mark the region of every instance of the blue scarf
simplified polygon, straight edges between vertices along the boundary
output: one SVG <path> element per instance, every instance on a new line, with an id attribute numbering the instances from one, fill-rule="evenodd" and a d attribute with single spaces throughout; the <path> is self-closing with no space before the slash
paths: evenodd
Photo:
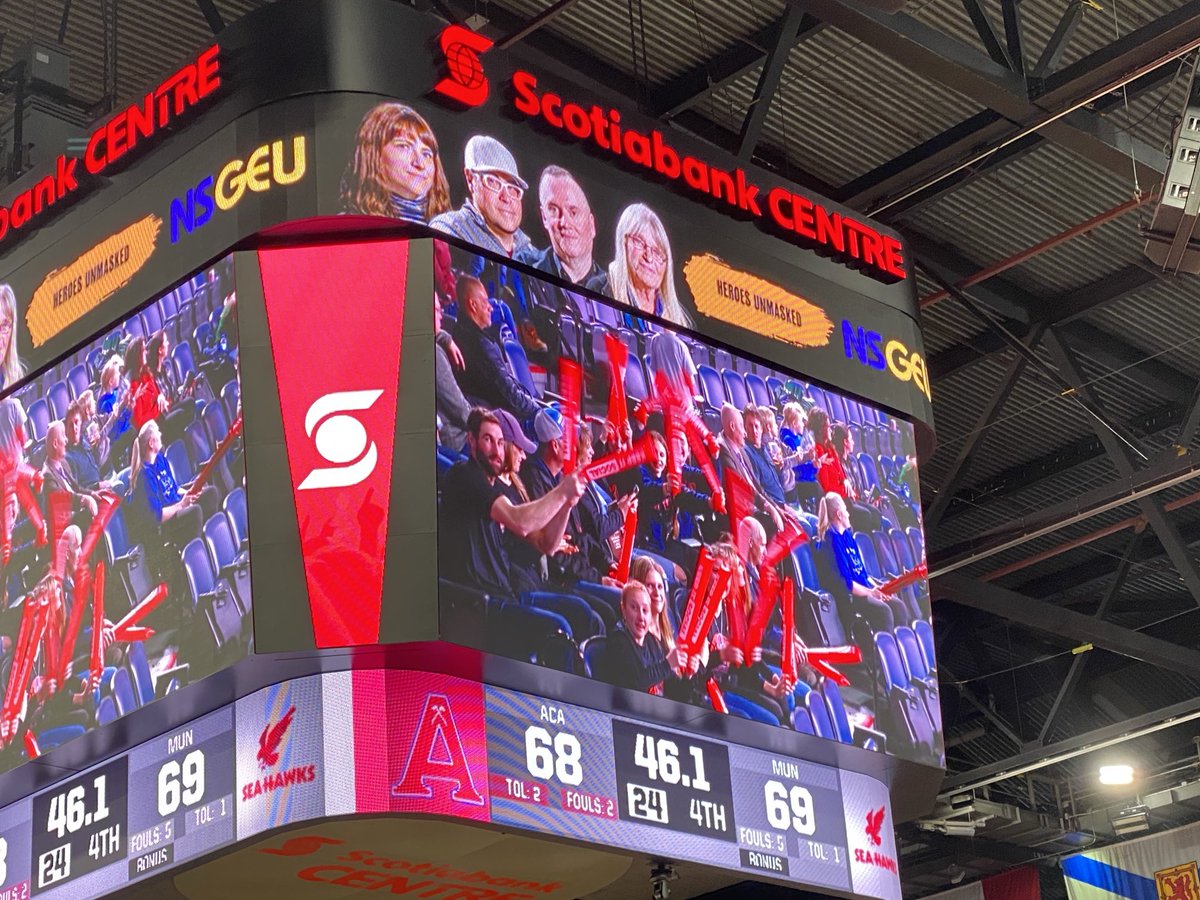
<path id="1" fill-rule="evenodd" d="M 391 198 L 392 213 L 395 218 L 420 224 L 427 224 L 427 217 L 426 213 L 427 197 L 411 200 L 392 193 Z"/>

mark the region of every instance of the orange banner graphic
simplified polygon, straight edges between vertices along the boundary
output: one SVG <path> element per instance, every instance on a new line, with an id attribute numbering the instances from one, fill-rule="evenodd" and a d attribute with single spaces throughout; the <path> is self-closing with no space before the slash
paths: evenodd
<path id="1" fill-rule="evenodd" d="M 146 263 L 154 252 L 163 221 L 157 216 L 149 215 L 99 243 L 67 266 L 52 271 L 35 291 L 26 316 L 33 346 L 39 346 L 106 300 L 127 284 Z"/>
<path id="2" fill-rule="evenodd" d="M 685 278 L 701 314 L 722 320 L 745 329 L 802 347 L 816 347 L 828 345 L 834 325 L 823 309 L 813 303 L 755 275 L 735 269 L 711 254 L 691 256 L 684 268 Z"/>

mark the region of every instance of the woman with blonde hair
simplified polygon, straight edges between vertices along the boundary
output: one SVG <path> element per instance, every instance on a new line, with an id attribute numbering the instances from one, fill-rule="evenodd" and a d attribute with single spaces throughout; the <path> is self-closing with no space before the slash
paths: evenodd
<path id="1" fill-rule="evenodd" d="M 588 282 L 587 287 L 631 306 L 636 313 L 657 315 L 684 327 L 692 327 L 693 322 L 681 306 L 675 287 L 673 258 L 668 236 L 660 217 L 643 203 L 629 205 L 622 213 L 616 227 L 615 256 L 606 273 Z M 644 332 L 648 330 L 647 324 L 634 316 L 626 315 L 626 323 L 632 330 Z"/>
<path id="2" fill-rule="evenodd" d="M 830 490 L 822 498 L 818 507 L 817 548 L 827 565 L 828 577 L 823 573 L 821 577 L 823 589 L 831 591 L 835 597 L 848 598 L 850 612 L 862 615 L 874 632 L 891 631 L 895 624 L 894 614 L 877 582 L 868 574 L 851 526 L 849 510 L 843 496 Z"/>
<path id="3" fill-rule="evenodd" d="M 665 572 L 660 564 L 651 557 L 644 555 L 638 555 L 633 558 L 630 568 L 630 578 L 644 585 L 651 599 L 651 617 L 649 629 L 650 633 L 662 645 L 664 654 L 669 654 L 675 647 L 673 628 L 667 608 L 667 581 Z"/>
<path id="4" fill-rule="evenodd" d="M 390 217 L 425 225 L 434 217 L 451 209 L 449 189 L 440 157 L 437 139 L 426 120 L 410 107 L 399 102 L 386 102 L 376 106 L 367 113 L 359 128 L 354 154 L 341 182 L 341 202 L 343 213 Z"/>
<path id="5" fill-rule="evenodd" d="M 7 284 L 0 284 L 0 343 L 3 347 L 3 354 L 0 360 L 0 389 L 10 387 L 24 375 L 24 368 L 18 356 L 17 325 L 17 305 L 14 290 Z"/>

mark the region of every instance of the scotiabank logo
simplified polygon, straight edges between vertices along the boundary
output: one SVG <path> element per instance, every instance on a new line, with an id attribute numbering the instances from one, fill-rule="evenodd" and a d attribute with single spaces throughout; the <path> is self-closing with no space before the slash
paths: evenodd
<path id="1" fill-rule="evenodd" d="M 428 696 L 401 777 L 391 788 L 392 796 L 412 798 L 434 798 L 433 782 L 442 782 L 448 786 L 451 799 L 474 806 L 483 806 L 486 800 L 475 787 L 448 695 L 430 692 Z"/>
<path id="2" fill-rule="evenodd" d="M 434 92 L 456 103 L 468 108 L 480 106 L 487 100 L 489 93 L 489 84 L 479 56 L 493 47 L 493 41 L 462 26 L 450 24 L 440 33 L 438 41 L 444 57 L 444 67 L 447 73 L 433 88 Z"/>
<path id="3" fill-rule="evenodd" d="M 261 250 L 259 259 L 302 555 L 316 647 L 340 647 L 378 643 L 398 394 L 408 245 L 402 242 L 363 243 Z"/>
<path id="4" fill-rule="evenodd" d="M 309 408 L 305 416 L 305 432 L 313 441 L 318 454 L 334 466 L 315 469 L 297 486 L 297 490 L 353 486 L 363 481 L 374 471 L 378 459 L 377 443 L 368 440 L 367 433 L 361 421 L 347 412 L 370 409 L 383 393 L 382 389 L 331 393 L 318 398 Z"/>

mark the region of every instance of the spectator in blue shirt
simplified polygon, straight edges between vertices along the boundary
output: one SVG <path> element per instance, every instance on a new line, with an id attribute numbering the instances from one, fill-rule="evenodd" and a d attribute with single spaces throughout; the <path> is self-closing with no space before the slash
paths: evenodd
<path id="1" fill-rule="evenodd" d="M 191 540 L 202 537 L 203 521 L 214 513 L 218 506 L 217 491 L 209 484 L 198 491 L 186 490 L 179 484 L 167 458 L 163 452 L 161 431 L 157 423 L 152 420 L 145 423 L 139 432 L 135 446 L 131 477 L 132 509 L 143 515 L 147 528 L 160 533 L 167 542 L 181 548 Z"/>
<path id="2" fill-rule="evenodd" d="M 850 610 L 863 616 L 875 632 L 890 631 L 894 628 L 894 615 L 876 581 L 868 574 L 850 524 L 850 517 L 844 498 L 832 491 L 826 494 L 819 505 L 818 518 L 818 548 L 832 564 L 831 569 L 839 583 L 828 585 L 823 577 L 823 586 L 832 591 L 835 596 L 848 597 Z"/>

